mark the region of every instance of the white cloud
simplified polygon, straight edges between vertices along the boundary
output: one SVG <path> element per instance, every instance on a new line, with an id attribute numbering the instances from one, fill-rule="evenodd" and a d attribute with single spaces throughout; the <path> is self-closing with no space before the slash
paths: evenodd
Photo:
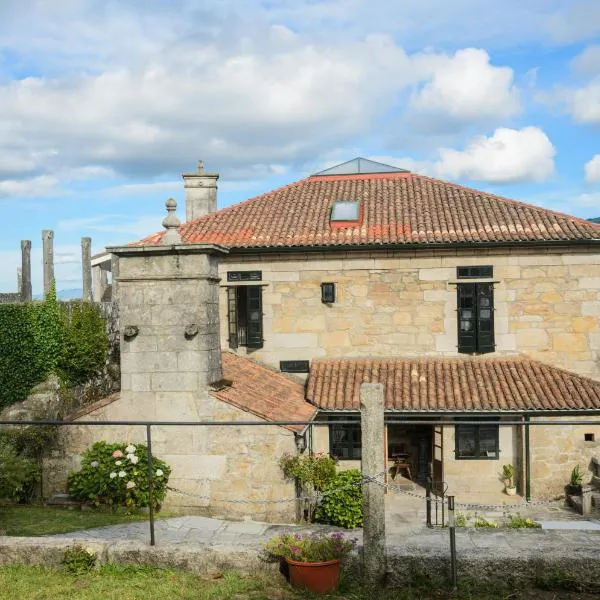
<path id="1" fill-rule="evenodd" d="M 596 125 L 600 124 L 600 80 L 598 80 L 578 89 L 567 92 L 567 101 L 571 115 L 577 122 Z"/>
<path id="2" fill-rule="evenodd" d="M 520 130 L 499 128 L 489 137 L 484 136 L 473 139 L 463 151 L 448 148 L 440 149 L 439 158 L 434 165 L 434 170 L 438 175 L 455 179 L 466 178 L 477 181 L 504 183 L 524 181 L 543 181 L 554 173 L 555 148 L 544 132 L 536 127 L 526 127 Z"/>
<path id="3" fill-rule="evenodd" d="M 600 3 L 596 0 L 571 0 L 563 4 L 560 8 L 546 19 L 546 29 L 553 39 L 557 42 L 567 44 L 578 41 L 593 38 L 600 33 Z"/>
<path id="4" fill-rule="evenodd" d="M 56 177 L 48 175 L 42 175 L 33 178 L 18 180 L 14 179 L 0 180 L 0 198 L 13 196 L 18 197 L 27 197 L 46 196 L 57 191 L 59 181 Z"/>
<path id="5" fill-rule="evenodd" d="M 592 183 L 600 183 L 600 154 L 597 154 L 589 161 L 585 165 L 585 178 L 587 182 Z"/>
<path id="6" fill-rule="evenodd" d="M 453 57 L 436 56 L 431 59 L 433 73 L 431 78 L 411 99 L 411 105 L 415 110 L 428 114 L 441 115 L 463 123 L 513 117 L 521 111 L 519 93 L 513 82 L 513 69 L 506 67 L 497 67 L 490 64 L 490 57 L 485 50 L 470 48 L 457 51 Z"/>
<path id="7" fill-rule="evenodd" d="M 572 60 L 571 65 L 578 73 L 584 76 L 590 76 L 592 77 L 600 75 L 600 45 L 590 45 L 580 54 Z"/>

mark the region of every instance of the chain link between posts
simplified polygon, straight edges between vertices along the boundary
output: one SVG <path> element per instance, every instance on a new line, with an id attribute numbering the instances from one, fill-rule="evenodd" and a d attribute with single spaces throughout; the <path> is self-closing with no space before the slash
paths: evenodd
<path id="1" fill-rule="evenodd" d="M 421 493 L 407 490 L 397 484 L 387 484 L 384 479 L 386 472 L 384 471 L 373 477 L 367 476 L 362 476 L 360 481 L 321 492 L 316 492 L 312 495 L 299 496 L 294 498 L 285 499 L 263 500 L 231 499 L 222 500 L 222 502 L 230 504 L 265 504 L 272 505 L 302 502 L 311 502 L 317 504 L 325 497 L 331 494 L 361 486 L 365 483 L 373 483 L 393 493 L 418 499 L 425 502 L 442 505 L 446 503 L 445 496 L 439 496 L 432 492 L 432 496 L 428 497 Z M 564 496 L 546 500 L 540 500 L 524 501 L 519 503 L 487 504 L 455 502 L 455 508 L 475 510 L 492 510 L 525 509 L 537 506 L 546 506 L 564 502 Z M 167 486 L 167 490 L 185 496 L 207 501 L 211 500 L 210 496 L 193 493 Z"/>

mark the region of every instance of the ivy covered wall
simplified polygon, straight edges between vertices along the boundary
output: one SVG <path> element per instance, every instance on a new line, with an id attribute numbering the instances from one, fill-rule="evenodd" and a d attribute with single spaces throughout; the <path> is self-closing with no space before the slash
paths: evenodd
<path id="1" fill-rule="evenodd" d="M 0 305 L 0 409 L 24 400 L 32 388 L 52 374 L 58 375 L 62 382 L 67 385 L 82 383 L 103 369 L 107 358 L 108 344 L 105 321 L 97 305 L 85 302 L 58 302 L 53 288 L 44 301 L 24 304 L 12 304 Z"/>

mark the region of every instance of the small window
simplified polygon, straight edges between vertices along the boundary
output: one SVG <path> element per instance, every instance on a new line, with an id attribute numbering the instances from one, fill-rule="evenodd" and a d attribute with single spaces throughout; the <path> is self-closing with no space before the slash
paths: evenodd
<path id="1" fill-rule="evenodd" d="M 361 438 L 361 432 L 360 423 L 355 424 L 341 424 L 339 425 L 333 424 L 329 426 L 330 450 L 330 454 L 340 460 L 360 460 L 362 447 Z M 349 420 L 346 416 L 343 420 Z"/>
<path id="2" fill-rule="evenodd" d="M 585 433 L 584 436 L 584 441 L 589 442 L 594 442 L 595 440 L 595 434 L 593 433 Z"/>
<path id="3" fill-rule="evenodd" d="M 309 360 L 290 360 L 288 361 L 280 361 L 280 371 L 290 373 L 309 373 Z"/>
<path id="4" fill-rule="evenodd" d="M 322 303 L 334 303 L 336 299 L 335 288 L 335 283 L 321 283 L 321 299 Z"/>
<path id="5" fill-rule="evenodd" d="M 457 267 L 457 278 L 461 279 L 468 278 L 493 278 L 493 266 L 487 266 L 467 266 Z"/>
<path id="6" fill-rule="evenodd" d="M 354 201 L 338 201 L 334 202 L 331 212 L 331 221 L 358 221 L 360 218 L 360 202 L 356 200 Z"/>
<path id="7" fill-rule="evenodd" d="M 483 424 L 479 425 L 463 425 L 457 424 L 455 427 L 455 455 L 456 459 L 499 459 L 499 425 Z"/>
<path id="8" fill-rule="evenodd" d="M 228 302 L 229 347 L 234 349 L 241 345 L 250 348 L 261 348 L 263 344 L 262 305 L 262 286 L 237 286 L 227 288 Z"/>

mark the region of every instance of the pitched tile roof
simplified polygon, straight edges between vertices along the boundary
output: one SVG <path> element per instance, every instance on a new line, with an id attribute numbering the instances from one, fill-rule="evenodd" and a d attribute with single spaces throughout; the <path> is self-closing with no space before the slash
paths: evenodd
<path id="1" fill-rule="evenodd" d="M 184 224 L 179 228 L 183 241 L 191 243 L 213 243 L 235 248 L 268 248 L 344 246 L 426 245 L 472 243 L 543 242 L 600 240 L 600 225 L 581 219 L 410 172 L 346 175 L 315 175 Z M 338 228 L 330 227 L 330 212 L 333 202 L 341 200 L 360 200 L 364 217 L 360 225 Z M 142 241 L 146 244 L 156 244 L 164 234 L 158 232 Z"/>
<path id="2" fill-rule="evenodd" d="M 600 409 L 600 382 L 531 359 L 515 357 L 492 359 L 468 358 L 444 359 L 437 358 L 343 359 L 318 359 L 312 361 L 306 398 L 323 410 L 359 410 L 360 384 L 365 383 L 381 383 L 385 386 L 385 410 L 413 412 L 439 412 L 504 411 L 508 412 Z"/>
<path id="3" fill-rule="evenodd" d="M 216 398 L 269 421 L 310 421 L 315 415 L 318 410 L 304 399 L 304 385 L 251 359 L 239 357 L 229 352 L 222 352 L 223 378 L 232 381 L 232 385 L 210 393 Z M 298 431 L 304 430 L 304 426 L 286 426 L 289 430 Z"/>

